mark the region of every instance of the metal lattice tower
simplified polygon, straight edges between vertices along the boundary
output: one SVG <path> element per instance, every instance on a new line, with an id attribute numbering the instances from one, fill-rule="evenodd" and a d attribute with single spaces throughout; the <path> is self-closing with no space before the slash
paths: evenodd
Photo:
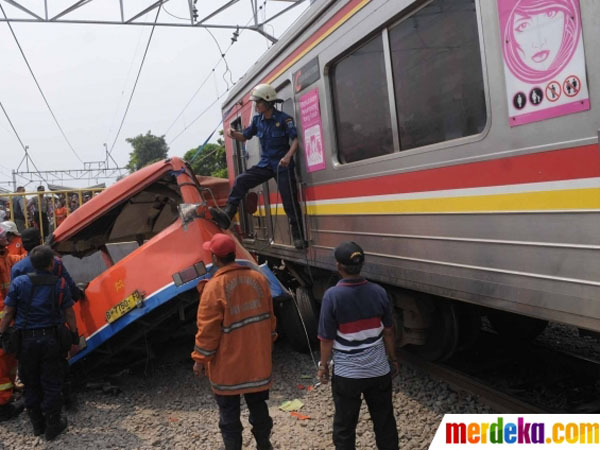
<path id="1" fill-rule="evenodd" d="M 259 11 L 262 0 L 249 0 L 253 14 L 253 23 L 246 25 L 215 23 L 214 20 L 223 18 L 223 13 L 242 0 L 228 0 L 216 8 L 208 11 L 207 4 L 220 3 L 213 0 L 209 2 L 205 0 L 146 0 L 143 6 L 132 7 L 133 2 L 126 0 L 82 0 L 74 1 L 72 5 L 63 9 L 56 9 L 55 2 L 48 0 L 39 1 L 37 8 L 33 8 L 21 0 L 0 0 L 13 8 L 7 8 L 7 18 L 1 17 L 0 22 L 10 21 L 14 23 L 25 22 L 59 23 L 64 24 L 129 25 L 154 26 L 154 21 L 145 20 L 146 14 L 161 6 L 174 6 L 179 11 L 185 10 L 185 16 L 176 17 L 166 14 L 161 14 L 155 26 L 164 27 L 184 27 L 240 30 L 245 28 L 259 33 L 271 41 L 276 42 L 276 38 L 264 30 L 265 25 L 304 2 L 306 0 L 267 0 L 273 2 L 284 3 L 290 3 L 286 8 L 259 21 Z M 98 11 L 91 6 L 101 3 L 106 16 L 105 18 L 98 18 Z"/>

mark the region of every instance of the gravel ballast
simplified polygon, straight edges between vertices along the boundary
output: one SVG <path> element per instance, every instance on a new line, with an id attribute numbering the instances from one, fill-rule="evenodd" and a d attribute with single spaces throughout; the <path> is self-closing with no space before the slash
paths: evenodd
<path id="1" fill-rule="evenodd" d="M 194 377 L 188 349 L 182 348 L 156 361 L 151 374 L 131 372 L 120 376 L 116 382 L 121 391 L 117 396 L 95 389 L 87 389 L 79 394 L 79 407 L 77 412 L 68 412 L 69 429 L 50 444 L 42 438 L 33 437 L 26 413 L 14 420 L 0 424 L 1 439 L 0 448 L 7 449 L 41 448 L 56 449 L 150 449 L 154 448 L 177 449 L 221 449 L 222 443 L 218 428 L 218 410 L 207 380 Z M 274 354 L 274 383 L 269 402 L 270 411 L 274 421 L 272 440 L 275 449 L 333 449 L 331 436 L 333 411 L 330 385 L 322 385 L 310 391 L 298 388 L 315 382 L 315 370 L 310 355 L 293 352 L 284 341 L 276 343 Z M 427 449 L 444 413 L 489 413 L 490 409 L 471 396 L 453 391 L 446 384 L 434 380 L 410 368 L 403 367 L 399 377 L 394 380 L 394 401 L 401 449 Z M 374 435 L 365 402 L 357 429 L 357 449 L 374 449 Z M 298 412 L 311 418 L 302 420 L 278 409 L 282 402 L 299 398 L 305 405 Z M 244 448 L 256 448 L 248 422 L 248 413 L 242 401 L 242 422 L 244 426 Z"/>

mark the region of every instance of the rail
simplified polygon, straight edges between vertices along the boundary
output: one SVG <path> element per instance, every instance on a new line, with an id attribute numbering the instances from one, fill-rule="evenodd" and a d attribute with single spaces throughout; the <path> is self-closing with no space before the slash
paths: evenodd
<path id="1" fill-rule="evenodd" d="M 521 400 L 512 395 L 507 394 L 498 390 L 482 381 L 443 364 L 424 360 L 406 351 L 399 351 L 398 354 L 399 361 L 421 370 L 435 378 L 444 381 L 458 390 L 468 392 L 477 396 L 481 401 L 489 406 L 497 412 L 522 413 L 531 413 L 538 414 L 549 413 L 544 409 Z"/>
<path id="2" fill-rule="evenodd" d="M 0 193 L 1 203 L 8 214 L 5 219 L 15 222 L 20 233 L 27 228 L 34 227 L 40 230 L 42 242 L 75 210 L 105 188 L 96 187 L 90 188 L 10 193 Z"/>

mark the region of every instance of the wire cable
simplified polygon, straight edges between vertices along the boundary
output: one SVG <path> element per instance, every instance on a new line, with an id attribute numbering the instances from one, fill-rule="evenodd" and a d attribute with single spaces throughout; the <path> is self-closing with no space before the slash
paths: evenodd
<path id="1" fill-rule="evenodd" d="M 221 47 L 218 41 L 210 30 L 211 29 L 205 28 L 205 29 L 210 35 L 214 41 L 225 64 L 226 69 L 222 77 L 225 82 L 227 86 L 227 90 L 231 89 L 230 88 L 229 83 L 226 78 L 226 75 L 229 74 L 229 78 L 232 86 L 235 84 L 232 77 L 232 73 L 230 69 L 227 61 L 225 57 L 227 54 L 223 52 Z M 233 41 L 228 48 L 227 51 L 230 49 L 233 44 Z"/>
<path id="2" fill-rule="evenodd" d="M 118 114 L 122 101 L 122 97 L 124 97 L 125 90 L 129 80 L 139 48 L 142 41 L 143 31 L 145 31 L 141 27 L 136 46 L 130 62 L 128 70 L 121 90 L 121 94 L 114 109 L 110 125 L 107 131 L 106 136 L 103 142 L 109 142 L 110 136 L 112 135 L 113 127 L 117 118 Z"/>
<path id="3" fill-rule="evenodd" d="M 195 118 L 178 134 L 168 143 L 170 145 L 180 136 L 186 131 L 198 120 L 216 104 L 227 92 L 228 91 L 225 91 L 220 95 L 209 105 Z"/>
<path id="4" fill-rule="evenodd" d="M 36 171 L 37 171 L 40 178 L 47 183 L 49 182 L 44 178 L 31 157 L 28 152 L 26 147 L 23 142 L 4 106 L 0 100 L 0 106 L 11 127 L 21 146 L 24 152 L 26 157 L 28 157 Z"/>
<path id="5" fill-rule="evenodd" d="M 22 141 L 20 136 L 17 131 L 4 106 L 0 100 L 0 107 L 2 110 L 10 125 L 20 144 L 24 152 L 26 152 L 26 150 L 25 146 Z"/>
<path id="6" fill-rule="evenodd" d="M 133 88 L 130 96 L 122 119 L 118 130 L 114 140 L 108 153 L 108 156 L 111 156 L 128 113 L 142 70 L 147 56 L 152 39 L 156 26 L 160 12 L 162 8 L 163 1 L 161 1 L 157 9 L 157 12 L 155 18 L 149 37 L 143 56 Z"/>
<path id="7" fill-rule="evenodd" d="M 0 2 L 0 8 L 12 35 L 27 66 L 41 95 L 57 126 L 72 152 L 83 165 L 83 161 L 80 157 L 67 137 L 51 107 L 41 87 L 23 50 L 8 18 Z"/>
<path id="8" fill-rule="evenodd" d="M 221 62 L 221 59 L 217 64 L 206 77 L 201 83 L 190 99 L 186 104 L 182 110 L 173 121 L 164 134 L 166 135 L 172 128 L 179 119 L 181 117 L 200 91 L 208 81 L 215 70 Z"/>
<path id="9" fill-rule="evenodd" d="M 177 16 L 171 13 L 163 6 L 163 9 L 166 14 L 176 19 L 187 21 L 191 19 L 190 18 L 186 18 Z"/>
<path id="10" fill-rule="evenodd" d="M 179 119 L 184 113 L 196 97 L 200 91 L 205 85 L 213 74 L 217 68 L 222 62 L 226 62 L 225 57 L 232 47 L 236 41 L 232 41 L 229 46 L 221 56 L 217 62 L 212 68 L 183 108 L 167 129 L 164 134 L 168 134 L 169 132 Z M 246 28 L 242 28 L 237 36 L 238 39 Z M 250 18 L 250 19 L 245 26 L 247 26 L 254 19 Z M 218 43 L 217 41 L 217 45 L 220 51 L 221 51 Z M 174 140 L 180 135 L 178 135 L 172 140 Z"/>

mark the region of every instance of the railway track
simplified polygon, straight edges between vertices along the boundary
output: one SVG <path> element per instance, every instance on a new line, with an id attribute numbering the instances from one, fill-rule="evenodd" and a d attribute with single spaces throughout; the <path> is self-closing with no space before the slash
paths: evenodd
<path id="1" fill-rule="evenodd" d="M 476 395 L 483 402 L 498 412 L 523 413 L 547 413 L 548 411 L 526 402 L 520 400 L 514 396 L 505 393 L 487 384 L 483 381 L 442 363 L 432 362 L 426 361 L 406 351 L 402 351 L 398 353 L 398 358 L 401 363 L 407 364 L 424 372 L 436 379 L 446 382 L 455 389 Z"/>
<path id="2" fill-rule="evenodd" d="M 477 347 L 467 352 L 463 352 L 444 362 L 432 362 L 426 361 L 406 351 L 399 352 L 400 360 L 460 390 L 474 394 L 496 411 L 505 413 L 600 413 L 600 362 L 595 360 L 562 350 L 553 349 L 546 344 L 533 343 L 517 347 L 505 344 L 500 345 L 501 339 L 494 334 L 483 333 Z"/>

